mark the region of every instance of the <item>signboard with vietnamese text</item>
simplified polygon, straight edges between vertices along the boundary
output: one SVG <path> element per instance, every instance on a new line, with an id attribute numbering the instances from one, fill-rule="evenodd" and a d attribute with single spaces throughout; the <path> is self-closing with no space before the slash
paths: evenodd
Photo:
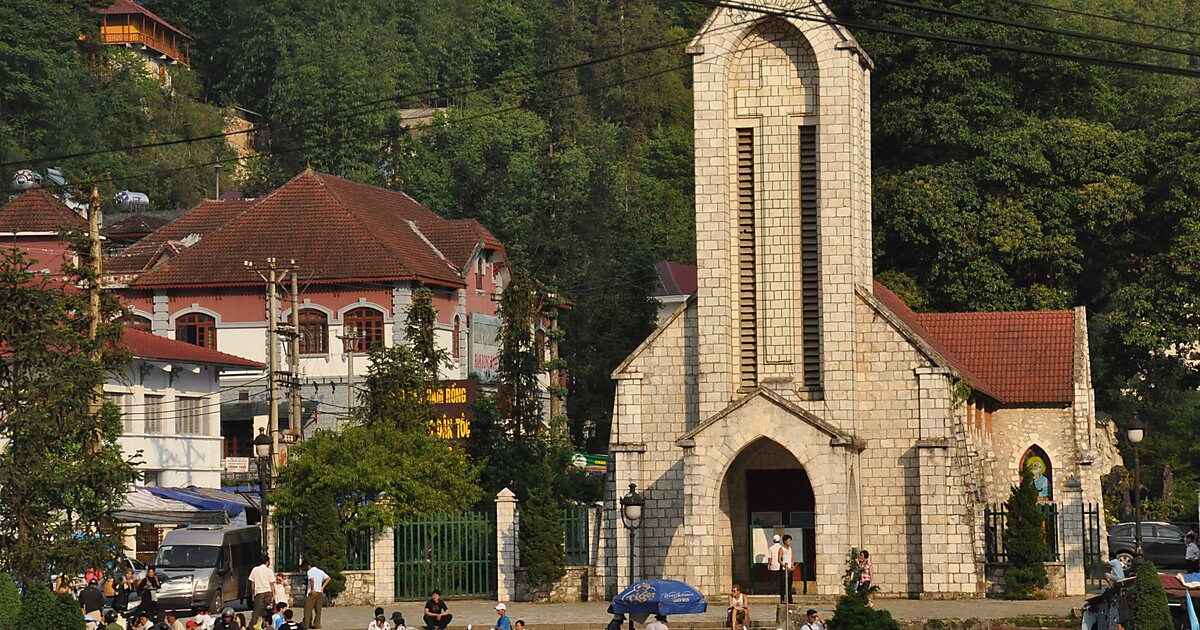
<path id="1" fill-rule="evenodd" d="M 224 471 L 231 474 L 240 473 L 248 473 L 250 470 L 250 458 L 244 457 L 227 457 L 222 460 Z"/>
<path id="2" fill-rule="evenodd" d="M 429 401 L 433 408 L 434 416 L 429 422 L 429 429 L 431 434 L 447 440 L 465 440 L 471 437 L 471 407 L 475 401 L 477 389 L 475 379 L 441 381 L 437 387 L 428 390 Z"/>
<path id="3" fill-rule="evenodd" d="M 470 362 L 469 371 L 477 375 L 479 382 L 485 384 L 492 384 L 498 381 L 498 362 L 500 321 L 498 317 L 477 313 L 470 314 L 469 345 Z"/>

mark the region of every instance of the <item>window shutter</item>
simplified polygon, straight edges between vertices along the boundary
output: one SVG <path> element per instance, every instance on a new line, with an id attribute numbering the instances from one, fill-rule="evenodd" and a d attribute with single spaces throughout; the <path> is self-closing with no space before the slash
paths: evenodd
<path id="1" fill-rule="evenodd" d="M 819 390 L 822 385 L 821 373 L 820 296 L 820 262 L 819 239 L 817 138 L 816 125 L 807 125 L 800 128 L 801 258 L 802 338 L 804 385 L 811 391 Z"/>

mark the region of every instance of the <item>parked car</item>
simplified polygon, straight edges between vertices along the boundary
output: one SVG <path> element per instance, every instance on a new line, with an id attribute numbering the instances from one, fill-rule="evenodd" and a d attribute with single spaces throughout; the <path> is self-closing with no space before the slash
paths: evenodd
<path id="1" fill-rule="evenodd" d="M 1173 524 L 1162 522 L 1141 522 L 1143 557 L 1152 562 L 1160 569 L 1187 569 L 1185 558 L 1186 546 L 1184 542 L 1185 532 Z M 1135 523 L 1121 523 L 1108 528 L 1108 543 L 1111 557 L 1117 558 L 1127 570 L 1132 566 L 1136 546 L 1135 535 Z"/>

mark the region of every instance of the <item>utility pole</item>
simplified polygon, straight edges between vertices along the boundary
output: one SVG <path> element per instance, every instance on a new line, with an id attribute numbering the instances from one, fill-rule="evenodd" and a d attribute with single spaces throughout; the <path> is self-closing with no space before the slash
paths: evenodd
<path id="1" fill-rule="evenodd" d="M 91 346 L 90 357 L 91 361 L 98 363 L 103 359 L 98 340 L 101 310 L 102 259 L 100 237 L 100 199 L 97 186 L 93 186 L 88 206 L 89 270 L 92 277 L 88 283 L 89 303 L 89 324 L 88 339 Z M 86 449 L 89 455 L 98 454 L 102 441 L 102 433 L 99 416 L 100 402 L 103 396 L 103 382 L 98 382 L 95 387 L 89 400 L 89 411 L 95 425 L 92 429 Z"/>
<path id="2" fill-rule="evenodd" d="M 291 328 L 291 336 L 289 346 L 289 366 L 292 378 L 289 391 L 290 407 L 290 423 L 292 429 L 297 429 L 302 432 L 304 425 L 301 414 L 301 395 L 299 379 L 300 375 L 300 337 L 299 310 L 298 267 L 293 261 L 290 272 Z"/>
<path id="3" fill-rule="evenodd" d="M 270 457 L 273 466 L 278 464 L 276 458 L 280 452 L 279 437 L 279 380 L 281 376 L 288 377 L 289 382 L 294 388 L 296 374 L 291 372 L 280 372 L 279 335 L 296 333 L 285 325 L 282 331 L 278 321 L 279 311 L 278 284 L 286 279 L 288 275 L 296 266 L 293 260 L 291 268 L 281 270 L 277 268 L 276 261 L 273 257 L 267 259 L 267 269 L 265 273 L 256 269 L 251 261 L 243 262 L 247 269 L 256 272 L 267 285 L 267 319 L 269 398 L 269 431 L 272 443 Z"/>

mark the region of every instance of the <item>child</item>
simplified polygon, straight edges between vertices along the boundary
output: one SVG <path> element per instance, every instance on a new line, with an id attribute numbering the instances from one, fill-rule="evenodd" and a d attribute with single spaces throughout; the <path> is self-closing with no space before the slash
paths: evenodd
<path id="1" fill-rule="evenodd" d="M 515 630 L 525 630 L 525 623 L 522 619 L 518 619 L 515 623 Z"/>

